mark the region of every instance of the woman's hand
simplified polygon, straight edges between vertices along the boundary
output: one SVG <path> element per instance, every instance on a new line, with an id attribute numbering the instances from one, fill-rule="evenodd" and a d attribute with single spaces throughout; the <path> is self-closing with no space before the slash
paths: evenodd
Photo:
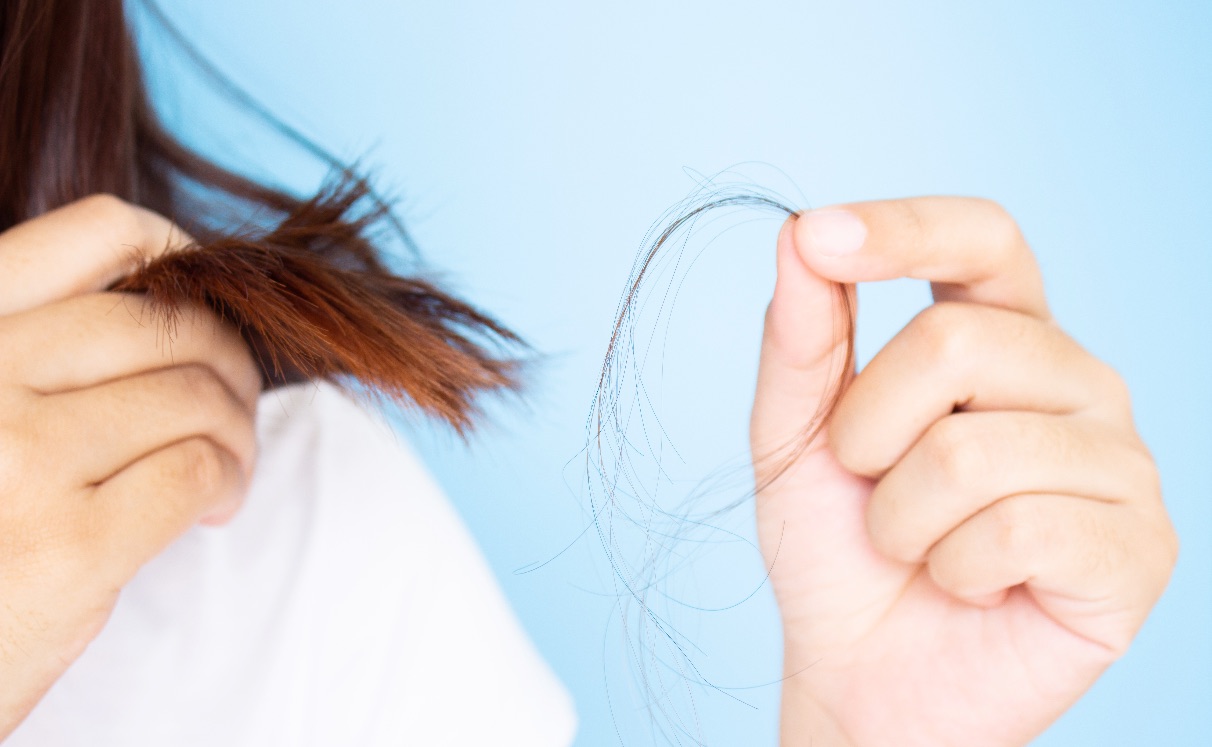
<path id="1" fill-rule="evenodd" d="M 123 585 L 171 540 L 199 520 L 222 521 L 237 509 L 253 467 L 256 447 L 252 420 L 261 380 L 242 339 L 205 310 L 186 312 L 169 335 L 138 296 L 99 292 L 131 269 L 138 257 L 158 254 L 180 237 L 165 219 L 108 196 L 85 199 L 0 233 L 0 740 L 11 732 L 103 627 Z"/>
<path id="2" fill-rule="evenodd" d="M 931 280 L 936 303 L 912 321 L 856 376 L 846 371 L 844 394 L 821 436 L 757 497 L 759 533 L 784 621 L 785 659 L 782 742 L 788 745 L 1023 746 L 1068 708 L 1127 647 L 1167 583 L 1178 549 L 1150 456 L 1134 429 L 1128 393 L 1118 375 L 1080 348 L 1051 321 L 1034 257 L 1014 222 L 994 203 L 964 198 L 924 198 L 859 204 L 813 211 L 788 221 L 778 241 L 778 282 L 768 314 L 751 434 L 760 485 L 780 464 L 759 458 L 795 441 L 837 379 L 845 345 L 829 280 L 849 283 L 907 277 Z"/>

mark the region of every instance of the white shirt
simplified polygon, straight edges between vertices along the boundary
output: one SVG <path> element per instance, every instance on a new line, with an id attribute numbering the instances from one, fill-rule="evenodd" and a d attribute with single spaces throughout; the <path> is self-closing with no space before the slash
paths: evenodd
<path id="1" fill-rule="evenodd" d="M 259 466 L 243 509 L 226 527 L 194 527 L 142 570 L 123 592 L 108 625 L 11 736 L 4 747 L 280 745 L 505 745 L 563 747 L 572 742 L 576 723 L 569 698 L 524 634 L 463 524 L 418 461 L 390 429 L 331 386 L 307 384 L 264 394 L 258 406 Z"/>

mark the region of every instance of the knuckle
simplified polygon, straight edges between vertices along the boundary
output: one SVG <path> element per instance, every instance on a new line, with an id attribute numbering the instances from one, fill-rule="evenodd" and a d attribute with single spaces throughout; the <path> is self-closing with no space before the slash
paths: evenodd
<path id="1" fill-rule="evenodd" d="M 1174 528 L 1167 522 L 1155 530 L 1147 557 L 1149 561 L 1141 564 L 1145 566 L 1145 583 L 1159 594 L 1169 582 L 1177 563 L 1180 548 L 1178 535 Z"/>
<path id="2" fill-rule="evenodd" d="M 177 458 L 168 477 L 169 482 L 180 488 L 204 496 L 214 496 L 225 491 L 230 480 L 230 470 L 227 456 L 219 445 L 207 438 L 195 437 L 181 443 L 177 446 Z"/>
<path id="3" fill-rule="evenodd" d="M 181 393 L 187 403 L 201 412 L 209 412 L 214 410 L 215 405 L 228 399 L 229 395 L 226 389 L 215 374 L 207 367 L 200 364 L 187 364 L 179 367 L 177 374 L 180 381 Z"/>
<path id="4" fill-rule="evenodd" d="M 99 192 L 80 198 L 75 204 L 85 209 L 107 214 L 117 214 L 130 211 L 131 207 L 126 201 L 111 193 Z"/>
<path id="5" fill-rule="evenodd" d="M 1120 416 L 1130 416 L 1132 409 L 1132 399 L 1130 389 L 1126 380 L 1113 367 L 1099 360 L 1096 368 L 1094 388 L 1100 395 L 1100 401 L 1104 402 L 1115 413 Z"/>
<path id="6" fill-rule="evenodd" d="M 188 364 L 180 367 L 177 373 L 179 383 L 178 394 L 181 404 L 193 421 L 203 427 L 211 427 L 221 425 L 231 421 L 240 414 L 240 409 L 236 402 L 235 397 L 219 376 L 208 367 L 200 364 Z"/>
<path id="7" fill-rule="evenodd" d="M 1164 566 L 1165 579 L 1168 580 L 1178 561 L 1181 547 L 1180 538 L 1172 523 L 1166 520 L 1162 535 L 1161 545 L 1164 556 L 1163 568 Z"/>
<path id="8" fill-rule="evenodd" d="M 927 307 L 911 321 L 907 330 L 920 355 L 933 366 L 944 371 L 953 371 L 964 365 L 971 354 L 978 332 L 979 321 L 971 308 L 961 303 L 941 302 Z"/>
<path id="9" fill-rule="evenodd" d="M 197 364 L 192 364 L 185 367 L 184 392 L 197 411 L 209 421 L 220 423 L 236 423 L 250 420 L 239 398 L 222 378 L 208 366 Z"/>
<path id="10" fill-rule="evenodd" d="M 113 194 L 107 193 L 96 193 L 77 200 L 73 205 L 76 209 L 86 214 L 91 218 L 107 225 L 126 232 L 137 225 L 137 217 L 134 206 Z"/>
<path id="11" fill-rule="evenodd" d="M 190 416 L 200 429 L 222 438 L 224 443 L 236 449 L 239 457 L 250 457 L 255 447 L 255 427 L 253 418 L 236 396 L 212 370 L 202 365 L 183 366 L 179 374 L 182 379 L 182 395 Z"/>
<path id="12" fill-rule="evenodd" d="M 931 550 L 926 559 L 927 572 L 936 585 L 948 592 L 958 596 L 964 595 L 970 585 L 969 579 L 972 569 L 970 564 L 957 557 L 953 548 L 949 546 L 940 546 Z"/>
<path id="13" fill-rule="evenodd" d="M 1013 255 L 1026 243 L 1018 223 L 1003 205 L 993 200 L 982 198 L 975 198 L 985 215 L 985 220 L 981 229 L 988 239 L 990 249 L 998 254 L 1000 259 Z"/>
<path id="14" fill-rule="evenodd" d="M 874 476 L 887 467 L 878 463 L 876 457 L 861 438 L 856 437 L 846 419 L 836 417 L 827 425 L 827 435 L 830 447 L 836 460 L 847 471 L 857 475 Z"/>
<path id="15" fill-rule="evenodd" d="M 1119 474 L 1123 476 L 1123 484 L 1128 487 L 1141 498 L 1144 505 L 1159 507 L 1163 505 L 1161 475 L 1154 460 L 1142 442 L 1134 436 L 1128 448 L 1120 450 L 1116 457 L 1116 467 Z"/>
<path id="16" fill-rule="evenodd" d="M 881 500 L 877 503 L 873 494 L 873 499 L 867 511 L 866 520 L 868 535 L 872 545 L 880 554 L 889 559 L 908 563 L 917 561 L 920 557 L 921 550 L 910 533 L 905 522 L 901 520 L 900 507 L 895 501 Z"/>
<path id="17" fill-rule="evenodd" d="M 1041 549 L 1043 538 L 1038 521 L 1037 511 L 1029 502 L 1011 498 L 1002 500 L 989 509 L 992 528 L 990 542 L 994 551 L 1005 558 L 1023 560 L 1037 557 Z"/>
<path id="18" fill-rule="evenodd" d="M 938 477 L 941 483 L 961 489 L 974 484 L 986 477 L 996 465 L 985 436 L 980 429 L 969 427 L 966 418 L 953 415 L 941 419 L 931 426 L 923 440 L 922 444 L 928 464 Z"/>
<path id="19" fill-rule="evenodd" d="M 1180 548 L 1180 538 L 1173 524 L 1163 510 L 1145 508 L 1146 514 L 1137 517 L 1138 525 L 1146 528 L 1142 533 L 1142 541 L 1136 543 L 1138 548 L 1132 555 L 1134 560 L 1147 568 L 1147 575 L 1150 585 L 1154 587 L 1158 593 L 1167 585 L 1179 558 Z"/>

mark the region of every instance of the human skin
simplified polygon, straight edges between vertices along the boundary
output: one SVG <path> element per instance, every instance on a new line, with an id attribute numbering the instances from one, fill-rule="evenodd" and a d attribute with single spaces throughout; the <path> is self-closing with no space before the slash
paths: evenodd
<path id="1" fill-rule="evenodd" d="M 931 281 L 936 303 L 910 322 L 860 373 L 845 372 L 842 397 L 818 438 L 757 497 L 758 530 L 784 623 L 785 652 L 781 739 L 784 745 L 1008 746 L 1026 744 L 1068 708 L 1127 648 L 1168 581 L 1177 553 L 1177 538 L 1165 511 L 1153 461 L 1134 429 L 1128 392 L 1121 379 L 1062 332 L 1049 315 L 1039 270 L 1016 224 L 999 206 L 985 200 L 937 197 L 841 205 L 790 218 L 777 240 L 778 281 L 767 315 L 751 430 L 758 485 L 776 475 L 780 460 L 759 458 L 793 441 L 812 419 L 838 376 L 846 341 L 830 281 L 850 283 L 908 277 Z"/>
<path id="2" fill-rule="evenodd" d="M 261 378 L 241 337 L 204 309 L 187 310 L 168 338 L 137 296 L 99 292 L 128 271 L 136 254 L 154 255 L 185 239 L 160 217 L 105 195 L 87 198 L 0 233 L 0 491 L 0 740 L 10 734 L 60 675 L 102 629 L 122 588 L 142 565 L 198 521 L 222 522 L 237 510 L 253 470 L 256 449 L 253 422 Z"/>
<path id="3" fill-rule="evenodd" d="M 1118 377 L 1079 348 L 1048 320 L 1037 268 L 1013 223 L 990 202 L 934 198 L 848 206 L 865 236 L 854 254 L 826 258 L 820 211 L 787 223 L 778 241 L 778 281 L 768 315 L 752 432 L 756 455 L 793 440 L 818 409 L 841 345 L 828 279 L 850 282 L 907 276 L 932 279 L 941 305 L 916 319 L 850 384 L 825 434 L 758 497 L 759 530 L 784 619 L 786 646 L 783 740 L 788 745 L 1007 745 L 1024 743 L 1070 705 L 1126 647 L 1164 586 L 1177 552 L 1151 460 L 1133 430 L 1127 395 Z M 261 379 L 240 337 L 202 309 L 184 314 L 169 341 L 135 296 L 100 292 L 132 268 L 132 247 L 151 255 L 183 240 L 163 218 L 108 197 L 94 196 L 0 233 L 0 466 L 0 739 L 10 732 L 103 627 L 121 588 L 140 567 L 195 522 L 221 522 L 238 509 L 255 462 L 254 416 Z M 771 463 L 758 459 L 759 482 Z"/>

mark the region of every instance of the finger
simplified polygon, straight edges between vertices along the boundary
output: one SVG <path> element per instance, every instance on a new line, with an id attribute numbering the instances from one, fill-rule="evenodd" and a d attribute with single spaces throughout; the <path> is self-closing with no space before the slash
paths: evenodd
<path id="1" fill-rule="evenodd" d="M 807 425 L 818 419 L 822 407 L 852 368 L 848 355 L 848 304 L 854 302 L 852 297 L 841 299 L 837 286 L 811 271 L 795 251 L 791 238 L 795 217 L 784 223 L 777 242 L 777 280 L 772 300 L 767 311 L 761 351 L 757 390 L 751 424 L 751 436 L 755 458 L 770 454 L 797 440 Z"/>
<path id="2" fill-rule="evenodd" d="M 848 283 L 908 277 L 931 281 L 936 300 L 969 302 L 1009 308 L 1044 319 L 1050 318 L 1039 268 L 1016 222 L 997 204 L 987 200 L 959 197 L 928 197 L 857 203 L 808 211 L 796 222 L 795 241 L 803 258 L 822 277 Z"/>
<path id="3" fill-rule="evenodd" d="M 1074 632 L 1121 653 L 1166 585 L 1178 546 L 1169 525 L 1123 504 L 1109 504 L 1066 495 L 1028 494 L 1002 499 L 958 527 L 932 549 L 927 560 L 930 577 L 939 587 L 959 599 L 982 601 L 1023 583 L 1034 599 L 1049 616 Z"/>
<path id="4" fill-rule="evenodd" d="M 1087 419 L 1028 412 L 975 412 L 954 414 L 937 421 L 874 488 L 867 509 L 867 528 L 873 545 L 885 556 L 906 563 L 920 563 L 930 548 L 958 525 L 1006 496 L 1027 493 L 1056 493 L 1114 502 L 1159 495 L 1158 479 L 1152 461 L 1137 441 Z"/>
<path id="5" fill-rule="evenodd" d="M 855 379 L 837 407 L 830 429 L 831 442 L 842 464 L 855 473 L 876 477 L 893 466 L 932 423 L 957 410 L 1027 410 L 1058 414 L 1086 412 L 1115 423 L 1130 423 L 1130 400 L 1125 385 L 1113 370 L 1087 353 L 1057 327 L 1016 312 L 971 304 L 947 303 L 929 306 L 879 352 Z"/>
<path id="6" fill-rule="evenodd" d="M 177 365 L 199 364 L 208 367 L 252 409 L 261 390 L 261 377 L 246 344 L 232 326 L 221 323 L 211 311 L 195 308 L 184 309 L 170 329 L 150 311 L 144 298 L 133 294 L 100 293 L 78 296 L 8 317 L 0 317 L 0 349 L 38 351 L 38 355 L 27 355 L 0 361 L 10 379 L 44 394 L 89 387 L 107 381 Z"/>
<path id="7" fill-rule="evenodd" d="M 164 217 L 109 195 L 96 195 L 82 199 L 19 224 L 0 234 L 0 316 L 26 310 L 75 295 L 102 290 L 137 267 L 142 260 L 160 255 L 170 247 L 183 246 L 193 241 Z"/>
<path id="8" fill-rule="evenodd" d="M 193 364 L 172 367 L 41 398 L 36 404 L 36 414 L 47 443 L 55 444 L 60 452 L 72 455 L 70 464 L 58 468 L 78 485 L 98 484 L 166 445 L 202 436 L 227 450 L 241 464 L 245 477 L 251 476 L 257 448 L 252 414 L 243 401 L 206 367 Z"/>
<path id="9" fill-rule="evenodd" d="M 241 499 L 247 483 L 241 465 L 227 450 L 206 438 L 192 438 L 164 448 L 131 465 L 96 488 L 89 501 L 99 554 L 103 560 L 98 571 L 120 586 L 129 580 L 142 565 L 158 554 L 174 539 L 209 513 L 222 510 Z"/>

